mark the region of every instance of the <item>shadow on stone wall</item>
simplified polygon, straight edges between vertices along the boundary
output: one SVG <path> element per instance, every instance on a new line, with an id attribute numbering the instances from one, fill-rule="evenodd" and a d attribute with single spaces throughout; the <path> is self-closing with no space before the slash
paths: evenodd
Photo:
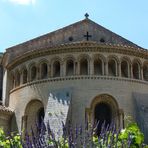
<path id="1" fill-rule="evenodd" d="M 16 117 L 14 113 L 11 119 L 11 125 L 10 130 L 14 132 L 18 132 L 18 125 L 17 127 Z"/>
<path id="2" fill-rule="evenodd" d="M 133 98 L 135 103 L 135 107 L 136 119 L 137 123 L 139 126 L 141 130 L 144 134 L 145 139 L 145 143 L 148 144 L 148 94 L 134 93 L 133 94 Z"/>

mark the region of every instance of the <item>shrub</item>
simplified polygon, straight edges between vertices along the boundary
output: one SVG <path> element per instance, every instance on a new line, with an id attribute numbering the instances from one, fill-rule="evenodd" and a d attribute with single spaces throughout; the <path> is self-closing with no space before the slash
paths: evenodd
<path id="1" fill-rule="evenodd" d="M 30 133 L 26 132 L 22 139 L 22 135 L 11 133 L 11 135 L 7 137 L 2 129 L 0 129 L 0 147 L 9 148 L 62 148 L 75 148 L 80 147 L 101 148 L 146 148 L 147 146 L 143 144 L 144 138 L 143 134 L 141 132 L 136 123 L 132 123 L 128 125 L 125 129 L 120 130 L 116 130 L 116 128 L 114 124 L 113 123 L 105 127 L 105 122 L 102 124 L 100 134 L 96 136 L 96 127 L 88 128 L 87 130 L 83 130 L 82 126 L 77 126 L 73 128 L 69 125 L 66 127 L 62 122 L 63 128 L 63 136 L 59 137 L 54 136 L 57 135 L 51 131 L 53 130 L 50 127 L 49 123 L 45 126 L 44 121 L 39 128 L 37 125 L 37 133 L 35 133 L 32 129 Z"/>

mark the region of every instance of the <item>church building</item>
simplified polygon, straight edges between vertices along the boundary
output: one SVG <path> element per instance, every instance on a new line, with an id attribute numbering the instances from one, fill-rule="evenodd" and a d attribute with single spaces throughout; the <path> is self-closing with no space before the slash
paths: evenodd
<path id="1" fill-rule="evenodd" d="M 77 124 L 85 125 L 87 123 L 93 124 L 98 121 L 102 122 L 105 120 L 107 124 L 114 122 L 117 128 L 123 128 L 126 123 L 126 118 L 129 116 L 133 118 L 138 124 L 147 139 L 146 140 L 148 143 L 148 50 L 139 46 L 94 22 L 89 17 L 87 13 L 84 19 L 73 24 L 52 32 L 25 42 L 7 49 L 4 53 L 0 54 L 1 65 L 0 66 L 0 93 L 1 97 L 0 112 L 0 127 L 3 127 L 5 131 L 21 131 L 25 129 L 30 130 L 32 125 L 33 127 L 37 121 L 40 124 L 43 118 L 45 122 L 49 121 L 52 129 L 56 132 L 61 129 L 61 121 L 66 123 L 69 122 L 74 126 Z"/>

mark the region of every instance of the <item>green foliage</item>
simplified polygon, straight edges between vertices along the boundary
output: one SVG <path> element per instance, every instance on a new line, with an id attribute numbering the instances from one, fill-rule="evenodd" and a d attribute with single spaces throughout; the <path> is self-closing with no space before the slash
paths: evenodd
<path id="1" fill-rule="evenodd" d="M 131 146 L 132 148 L 136 148 L 137 146 L 137 148 L 141 146 L 141 145 L 144 141 L 144 136 L 143 134 L 140 130 L 136 123 L 131 123 L 123 130 L 122 130 L 119 136 L 119 141 L 127 141 L 130 137 L 131 141 Z"/>
<path id="2" fill-rule="evenodd" d="M 142 132 L 140 130 L 136 123 L 130 123 L 126 128 L 120 131 L 112 130 L 113 131 L 105 130 L 99 138 L 93 133 L 88 136 L 87 134 L 85 135 L 89 140 L 90 138 L 88 146 L 90 144 L 92 145 L 89 147 L 96 148 L 106 148 L 107 146 L 113 148 L 136 148 L 141 148 L 144 141 L 144 136 Z M 6 136 L 3 130 L 3 129 L 0 128 L 0 147 L 5 148 L 12 148 L 10 147 L 17 148 L 23 148 L 22 143 L 21 144 L 22 137 L 18 134 L 13 134 L 13 132 L 10 136 Z M 72 142 L 73 144 L 77 138 L 73 141 L 70 140 L 70 137 L 64 136 L 63 136 L 56 140 L 52 134 L 50 135 L 48 135 L 48 140 L 44 141 L 48 144 L 47 145 L 52 147 L 56 146 L 58 148 L 68 148 L 72 146 L 68 145 Z M 80 141 L 83 140 L 84 137 L 80 137 Z M 144 148 L 148 148 L 148 146 L 144 146 Z M 78 136 L 82 136 L 81 134 Z M 75 135 L 72 136 L 71 138 Z M 76 144 L 75 146 L 77 147 Z"/>
<path id="3" fill-rule="evenodd" d="M 12 135 L 7 137 L 4 132 L 3 129 L 0 128 L 0 147 L 5 148 L 12 148 L 10 147 L 22 148 L 21 140 L 21 136 L 19 134 L 13 135 L 15 134 L 10 134 Z"/>

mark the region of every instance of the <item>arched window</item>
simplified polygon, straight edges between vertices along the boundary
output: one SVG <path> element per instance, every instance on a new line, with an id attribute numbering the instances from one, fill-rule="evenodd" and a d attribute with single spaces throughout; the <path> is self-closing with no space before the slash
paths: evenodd
<path id="1" fill-rule="evenodd" d="M 46 63 L 42 63 L 41 66 L 41 79 L 47 78 L 48 72 L 48 67 Z"/>
<path id="2" fill-rule="evenodd" d="M 56 77 L 60 77 L 60 62 L 59 61 L 55 61 L 53 65 L 53 76 Z"/>
<path id="3" fill-rule="evenodd" d="M 22 82 L 23 84 L 27 83 L 27 69 L 23 69 L 22 76 L 23 74 L 23 78 Z"/>
<path id="4" fill-rule="evenodd" d="M 128 63 L 126 61 L 122 61 L 121 64 L 121 76 L 124 77 L 128 77 Z"/>
<path id="5" fill-rule="evenodd" d="M 17 78 L 15 78 L 16 82 L 15 85 L 16 87 L 20 85 L 20 74 L 17 70 L 15 77 Z"/>
<path id="6" fill-rule="evenodd" d="M 34 66 L 31 67 L 31 71 L 30 80 L 32 81 L 36 79 L 37 71 L 36 67 Z"/>
<path id="7" fill-rule="evenodd" d="M 87 59 L 81 59 L 80 62 L 80 75 L 88 75 L 88 63 Z"/>
<path id="8" fill-rule="evenodd" d="M 133 78 L 136 79 L 140 79 L 140 66 L 138 62 L 134 62 L 136 63 L 133 63 Z"/>
<path id="9" fill-rule="evenodd" d="M 110 59 L 108 63 L 108 72 L 109 76 L 116 76 L 116 67 L 117 69 L 116 64 L 115 60 L 111 59 Z"/>
<path id="10" fill-rule="evenodd" d="M 143 76 L 144 80 L 148 81 L 148 65 L 146 63 L 143 67 Z"/>
<path id="11" fill-rule="evenodd" d="M 94 74 L 97 75 L 102 75 L 102 61 L 99 59 L 95 59 L 94 62 Z"/>
<path id="12" fill-rule="evenodd" d="M 33 100 L 27 104 L 25 111 L 25 115 L 27 120 L 23 120 L 22 123 L 22 128 L 26 130 L 27 131 L 31 131 L 31 129 L 33 130 L 36 135 L 37 131 L 38 133 L 36 125 L 37 123 L 40 126 L 44 118 L 45 113 L 44 112 L 44 106 L 42 102 L 38 100 Z"/>
<path id="13" fill-rule="evenodd" d="M 74 75 L 74 64 L 73 60 L 68 60 L 66 63 L 66 75 L 69 76 Z"/>

